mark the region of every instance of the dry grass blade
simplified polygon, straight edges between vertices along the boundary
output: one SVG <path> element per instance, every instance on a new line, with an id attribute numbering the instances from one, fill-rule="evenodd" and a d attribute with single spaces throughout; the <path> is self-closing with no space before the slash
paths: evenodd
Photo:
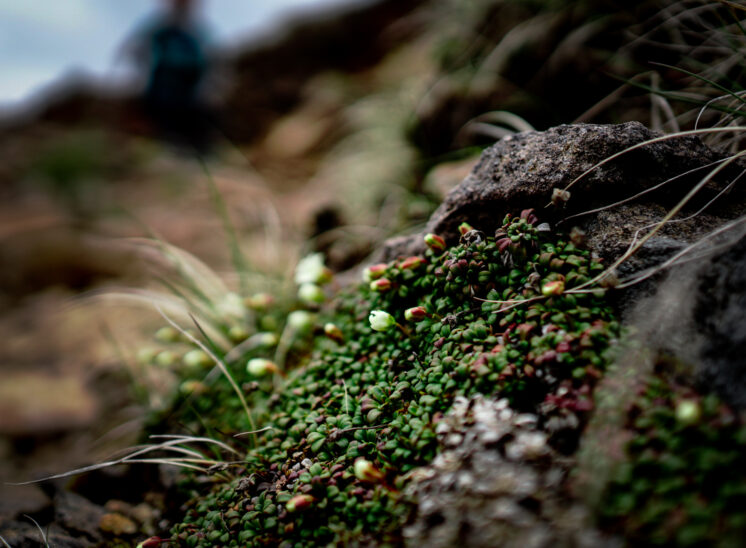
<path id="1" fill-rule="evenodd" d="M 197 465 L 208 466 L 226 464 L 225 462 L 212 459 L 187 457 L 178 457 L 162 458 L 155 457 L 151 458 L 130 459 L 125 462 L 127 463 L 148 464 L 164 464 L 184 467 L 197 470 L 204 471 L 203 467 Z"/>
<path id="2" fill-rule="evenodd" d="M 243 393 L 228 369 L 225 363 L 217 356 L 204 344 L 191 334 L 180 326 L 164 313 L 161 308 L 157 307 L 158 311 L 165 320 L 173 327 L 186 337 L 203 351 L 212 359 L 231 385 L 238 397 L 244 410 L 252 430 L 256 429 L 251 413 Z M 201 329 L 200 325 L 194 317 L 190 316 L 197 327 Z"/>
<path id="3" fill-rule="evenodd" d="M 742 11 L 746 11 L 746 6 L 737 3 L 729 0 L 715 0 L 718 2 L 731 8 Z"/>
<path id="4" fill-rule="evenodd" d="M 233 437 L 242 437 L 248 435 L 253 435 L 274 429 L 275 428 L 271 426 L 267 426 L 258 430 L 243 432 L 234 435 Z"/>
<path id="5" fill-rule="evenodd" d="M 700 190 L 722 170 L 742 156 L 746 155 L 746 151 L 741 152 L 732 156 L 712 171 L 690 190 L 688 194 L 666 214 L 662 220 L 655 224 L 655 227 L 637 242 L 633 242 L 629 249 L 608 268 L 594 278 L 574 289 L 579 290 L 594 284 L 615 272 L 617 267 L 619 266 L 636 252 L 648 241 L 685 206 L 693 196 L 697 194 Z"/>
<path id="6" fill-rule="evenodd" d="M 635 200 L 664 186 L 669 183 L 678 179 L 717 165 L 727 160 L 723 159 L 697 167 L 677 175 L 666 180 L 642 191 L 636 194 L 611 204 L 590 210 L 585 211 L 565 217 L 556 224 L 560 225 L 572 219 L 591 214 L 593 214 L 613 208 Z"/>
<path id="7" fill-rule="evenodd" d="M 679 260 L 683 257 L 696 250 L 712 239 L 741 225 L 746 224 L 746 217 L 741 217 L 729 223 L 728 223 L 706 235 L 674 255 L 663 263 L 640 274 L 621 281 L 617 288 L 622 289 L 629 287 L 650 278 L 659 272 L 671 266 L 682 264 L 691 260 L 697 260 L 712 255 L 720 250 L 728 248 L 733 244 L 733 240 L 728 241 L 723 244 L 708 248 L 703 252 L 694 257 L 687 257 L 686 261 Z M 741 238 L 743 234 L 739 233 L 735 239 Z"/>
<path id="8" fill-rule="evenodd" d="M 505 137 L 514 135 L 516 132 L 510 129 L 485 123 L 473 122 L 465 126 L 456 134 L 456 139 L 459 143 L 465 134 L 486 137 L 496 140 L 500 140 Z"/>
<path id="9" fill-rule="evenodd" d="M 547 13 L 537 15 L 514 26 L 510 31 L 505 34 L 480 64 L 472 82 L 472 89 L 481 89 L 487 86 L 494 88 L 494 83 L 497 75 L 503 74 L 511 56 L 517 51 L 523 49 L 539 40 L 539 38 L 546 34 L 547 30 L 553 27 L 562 14 L 558 13 Z"/>
<path id="10" fill-rule="evenodd" d="M 146 419 L 142 416 L 138 416 L 110 429 L 97 438 L 92 443 L 92 447 L 99 447 L 113 440 L 134 436 L 142 430 L 142 427 Z M 132 407 L 139 413 L 142 411 L 139 407 Z"/>
<path id="11" fill-rule="evenodd" d="M 38 530 L 42 538 L 44 544 L 46 548 L 49 548 L 49 544 L 47 536 L 37 521 L 32 517 L 26 514 L 23 514 L 23 516 L 33 522 L 36 527 Z"/>
<path id="12" fill-rule="evenodd" d="M 73 304 L 88 301 L 102 302 L 108 304 L 128 304 L 145 305 L 149 308 L 155 307 L 157 309 L 164 310 L 178 318 L 189 319 L 191 312 L 190 304 L 182 297 L 161 291 L 125 287 L 121 288 L 91 291 L 73 300 Z M 206 330 L 210 340 L 216 343 L 223 348 L 229 348 L 231 344 L 222 332 L 217 329 L 214 321 L 208 321 Z"/>
<path id="13" fill-rule="evenodd" d="M 702 213 L 721 197 L 729 192 L 735 185 L 746 173 L 746 171 L 742 171 L 738 176 L 721 190 L 710 200 L 697 211 L 686 217 L 679 219 L 671 219 L 665 223 L 668 224 L 681 223 L 693 219 Z M 655 227 L 658 223 L 654 223 L 637 230 L 632 242 L 637 241 L 640 232 L 646 229 Z"/>
<path id="14" fill-rule="evenodd" d="M 264 333 L 256 333 L 244 341 L 232 348 L 225 356 L 225 361 L 229 363 L 233 362 L 239 358 L 245 353 L 256 348 L 260 347 L 263 343 L 264 338 L 266 334 Z"/>
<path id="15" fill-rule="evenodd" d="M 74 301 L 92 300 L 116 303 L 134 303 L 140 305 L 144 304 L 157 306 L 168 310 L 172 313 L 187 316 L 188 312 L 188 307 L 185 301 L 178 297 L 151 290 L 123 287 L 114 289 L 96 290 L 86 293 Z"/>
<path id="16" fill-rule="evenodd" d="M 713 104 L 723 99 L 732 98 L 732 94 L 727 94 L 717 97 L 713 98 L 709 100 L 703 105 L 699 111 L 694 123 L 694 129 L 697 129 L 701 118 L 705 111 Z M 735 93 L 741 100 L 741 95 L 746 95 L 746 91 L 740 91 Z"/>
<path id="17" fill-rule="evenodd" d="M 707 84 L 713 88 L 717 89 L 724 92 L 738 101 L 742 103 L 746 102 L 746 100 L 741 97 L 736 93 L 726 87 L 707 77 L 692 72 L 682 68 L 662 63 L 652 63 L 653 65 L 657 65 L 668 69 L 678 71 Z"/>
<path id="18" fill-rule="evenodd" d="M 199 442 L 212 444 L 216 445 L 229 452 L 236 454 L 239 454 L 236 450 L 221 441 L 211 438 L 195 436 L 177 435 L 161 434 L 163 435 L 151 435 L 150 439 L 175 439 L 180 440 L 185 443 Z"/>
<path id="19" fill-rule="evenodd" d="M 232 260 L 235 270 L 238 274 L 242 292 L 245 294 L 248 292 L 248 285 L 244 276 L 250 271 L 249 264 L 245 256 L 241 250 L 236 230 L 231 220 L 227 205 L 204 159 L 200 159 L 200 163 L 207 178 L 208 188 L 214 205 L 222 222 L 224 231 L 227 238 Z"/>
<path id="20" fill-rule="evenodd" d="M 276 244 L 285 240 L 282 233 L 283 230 L 281 217 L 274 203 L 270 200 L 266 199 L 259 205 L 259 210 L 263 220 L 262 227 L 264 235 L 266 252 L 272 255 L 269 259 L 270 264 L 279 264 L 279 249 Z"/>
<path id="21" fill-rule="evenodd" d="M 174 445 L 181 442 L 173 442 L 158 444 L 144 444 L 131 447 L 114 453 L 114 456 L 122 452 L 125 456 L 121 458 L 128 459 L 135 456 L 139 456 L 145 454 L 155 451 L 172 451 L 177 453 L 184 454 L 198 458 L 204 458 L 203 454 L 196 450 L 177 446 Z"/>
<path id="22" fill-rule="evenodd" d="M 220 277 L 206 264 L 192 254 L 178 247 L 159 239 L 141 238 L 130 238 L 126 240 L 133 248 L 145 256 L 152 256 L 152 252 L 155 252 L 155 260 L 162 259 L 167 261 L 168 265 L 174 268 L 189 286 L 203 294 L 207 300 L 215 302 L 229 291 Z"/>
<path id="23" fill-rule="evenodd" d="M 136 459 L 128 460 L 126 464 L 158 464 L 172 466 L 179 468 L 182 468 L 203 473 L 207 472 L 204 466 L 182 462 L 178 459 L 164 459 L 152 458 L 150 459 Z M 208 461 L 203 464 L 207 465 L 211 465 L 212 463 Z"/>
<path id="24" fill-rule="evenodd" d="M 179 436 L 160 436 L 170 438 L 163 443 L 150 445 L 139 446 L 130 449 L 128 453 L 123 457 L 79 468 L 62 473 L 44 477 L 36 480 L 16 483 L 9 483 L 9 485 L 27 485 L 55 479 L 60 479 L 98 470 L 121 464 L 149 463 L 168 464 L 200 471 L 204 471 L 203 467 L 196 466 L 195 462 L 207 465 L 221 464 L 222 461 L 218 461 L 206 458 L 203 454 L 193 449 L 179 446 L 181 444 L 191 442 L 202 442 L 215 444 L 237 455 L 238 452 L 221 442 L 210 438 L 178 435 Z M 188 455 L 185 457 L 168 457 L 140 458 L 155 451 L 172 451 L 176 453 Z"/>
<path id="25" fill-rule="evenodd" d="M 480 115 L 470 120 L 458 131 L 454 140 L 459 142 L 465 133 L 488 136 L 497 139 L 520 132 L 535 131 L 535 128 L 523 118 L 513 113 L 506 111 L 491 111 Z"/>
<path id="26" fill-rule="evenodd" d="M 661 92 L 659 88 L 660 75 L 655 71 L 651 76 L 651 88 L 654 90 L 651 99 L 651 126 L 655 131 L 664 132 L 665 125 L 669 125 L 674 132 L 680 132 L 680 128 L 673 110 L 666 97 Z M 665 115 L 666 120 L 662 121 Z"/>

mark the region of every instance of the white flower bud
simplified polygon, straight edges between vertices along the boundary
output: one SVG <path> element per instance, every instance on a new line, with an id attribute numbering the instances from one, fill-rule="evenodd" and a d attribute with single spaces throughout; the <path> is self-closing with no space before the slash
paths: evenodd
<path id="1" fill-rule="evenodd" d="M 683 399 L 677 403 L 675 411 L 676 419 L 683 424 L 688 425 L 696 424 L 700 421 L 702 413 L 700 405 L 696 400 L 688 399 Z"/>
<path id="2" fill-rule="evenodd" d="M 298 297 L 300 301 L 307 305 L 313 306 L 321 304 L 325 301 L 325 296 L 321 288 L 317 285 L 313 283 L 304 283 L 299 288 L 298 293 Z"/>
<path id="3" fill-rule="evenodd" d="M 243 318 L 245 314 L 245 309 L 243 301 L 240 296 L 235 293 L 231 292 L 226 294 L 217 305 L 217 310 L 220 315 L 226 317 Z"/>
<path id="4" fill-rule="evenodd" d="M 320 284 L 328 283 L 332 277 L 331 271 L 324 265 L 323 258 L 323 254 L 319 253 L 315 253 L 305 257 L 299 261 L 295 271 L 295 280 L 296 284 L 301 285 L 305 283 Z"/>
<path id="5" fill-rule="evenodd" d="M 297 332 L 300 333 L 309 333 L 313 325 L 313 315 L 306 311 L 298 310 L 290 313 L 287 318 L 287 325 Z"/>
<path id="6" fill-rule="evenodd" d="M 253 358 L 248 361 L 246 366 L 247 372 L 255 376 L 260 377 L 272 373 L 277 372 L 278 370 L 277 366 L 270 360 L 263 358 Z"/>
<path id="7" fill-rule="evenodd" d="M 212 359 L 203 351 L 200 349 L 193 349 L 185 354 L 182 359 L 183 363 L 187 366 L 194 369 L 207 367 L 213 363 Z"/>
<path id="8" fill-rule="evenodd" d="M 389 330 L 396 325 L 396 321 L 392 315 L 382 310 L 373 310 L 369 316 L 370 327 L 375 331 L 384 332 Z"/>
<path id="9" fill-rule="evenodd" d="M 371 483 L 376 483 L 381 481 L 384 477 L 383 473 L 375 467 L 375 466 L 372 462 L 360 457 L 354 463 L 354 474 L 359 480 Z"/>

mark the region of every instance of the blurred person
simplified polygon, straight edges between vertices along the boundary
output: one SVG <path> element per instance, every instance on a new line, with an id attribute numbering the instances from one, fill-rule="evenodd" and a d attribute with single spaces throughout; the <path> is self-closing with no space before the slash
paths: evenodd
<path id="1" fill-rule="evenodd" d="M 137 28 L 124 45 L 124 50 L 135 62 L 139 71 L 146 81 L 141 97 L 145 111 L 165 139 L 192 147 L 200 153 L 208 152 L 210 142 L 210 132 L 214 117 L 206 99 L 205 84 L 211 69 L 213 54 L 206 26 L 198 16 L 198 0 L 162 0 L 163 10 Z"/>

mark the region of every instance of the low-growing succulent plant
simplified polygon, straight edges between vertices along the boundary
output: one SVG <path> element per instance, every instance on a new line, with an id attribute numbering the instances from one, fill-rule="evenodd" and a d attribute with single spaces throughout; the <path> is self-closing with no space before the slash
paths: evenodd
<path id="1" fill-rule="evenodd" d="M 691 546 L 740 546 L 746 536 L 746 429 L 743 418 L 712 395 L 701 396 L 695 389 L 682 385 L 664 371 L 658 371 L 642 385 L 627 411 L 625 429 L 629 440 L 625 449 L 625 457 L 616 466 L 599 507 L 601 522 L 607 529 L 624 537 L 631 543 L 642 545 Z"/>
<path id="2" fill-rule="evenodd" d="M 607 363 L 604 354 L 620 329 L 602 295 L 567 292 L 604 268 L 599 261 L 561 234 L 537 228 L 537 218 L 531 209 L 516 217 L 508 216 L 493 238 L 463 223 L 460 243 L 451 248 L 435 233 L 424 236 L 428 249 L 423 257 L 411 257 L 366 268 L 362 285 L 347 288 L 324 303 L 315 315 L 303 310 L 292 311 L 284 322 L 293 333 L 311 336 L 312 352 L 299 362 L 301 367 L 279 384 L 262 381 L 262 374 L 273 372 L 271 355 L 248 355 L 247 372 L 239 379 L 256 409 L 257 426 L 271 427 L 255 434 L 253 447 L 246 455 L 242 473 L 191 500 L 183 520 L 172 529 L 172 541 L 190 546 L 303 546 L 337 544 L 401 543 L 402 528 L 416 504 L 404 488 L 419 468 L 431 462 L 439 450 L 437 425 L 457 397 L 499 396 L 518 413 L 533 413 L 542 425 L 555 425 L 535 437 L 566 452 L 574 445 L 593 405 L 593 390 Z M 217 409 L 226 430 L 241 428 L 240 407 L 222 379 L 193 403 L 199 410 Z M 304 260 L 296 278 L 298 283 L 320 283 L 327 273 L 318 258 Z M 267 310 L 254 296 L 250 310 Z M 519 446 L 531 449 L 534 439 Z"/>

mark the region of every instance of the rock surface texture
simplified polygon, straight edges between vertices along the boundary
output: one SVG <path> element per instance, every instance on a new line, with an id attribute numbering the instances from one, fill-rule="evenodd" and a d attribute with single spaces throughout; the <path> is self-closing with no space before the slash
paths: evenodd
<path id="1" fill-rule="evenodd" d="M 555 546 L 614 547 L 618 545 L 614 540 L 604 537 L 591 527 L 588 512 L 579 504 L 569 504 L 559 496 L 571 460 L 560 456 L 549 446 L 546 432 L 537 428 L 537 415 L 516 413 L 509 408 L 507 400 L 492 401 L 478 396 L 469 400 L 462 398 L 456 401 L 453 408 L 438 426 L 439 441 L 443 450 L 432 464 L 418 471 L 419 481 L 415 482 L 411 494 L 419 500 L 418 512 L 413 522 L 404 532 L 408 546 L 449 547 L 459 545 L 472 547 L 547 548 Z"/>
<path id="2" fill-rule="evenodd" d="M 449 195 L 428 221 L 425 232 L 434 232 L 452 240 L 456 239 L 458 225 L 465 221 L 485 231 L 490 231 L 500 225 L 505 214 L 533 206 L 540 218 L 553 224 L 562 221 L 567 228 L 576 224 L 590 233 L 589 245 L 607 260 L 620 255 L 640 228 L 657 221 L 728 154 L 708 147 L 696 137 L 682 137 L 656 142 L 634 150 L 598 167 L 572 185 L 568 200 L 551 206 L 553 191 L 563 189 L 590 169 L 611 156 L 633 146 L 661 136 L 636 122 L 617 125 L 562 125 L 543 132 L 525 132 L 504 138 L 485 151 L 473 170 Z M 743 211 L 743 191 L 735 185 L 728 191 L 728 198 L 711 204 L 703 215 L 665 227 L 625 269 L 630 271 L 654 264 L 675 250 Z M 691 215 L 709 202 L 737 175 L 735 169 L 726 168 L 720 177 L 709 182 L 682 211 Z M 423 239 L 416 237 L 395 239 L 383 250 L 384 260 L 419 251 Z M 626 206 L 571 218 L 575 215 L 609 205 L 627 199 Z"/>

